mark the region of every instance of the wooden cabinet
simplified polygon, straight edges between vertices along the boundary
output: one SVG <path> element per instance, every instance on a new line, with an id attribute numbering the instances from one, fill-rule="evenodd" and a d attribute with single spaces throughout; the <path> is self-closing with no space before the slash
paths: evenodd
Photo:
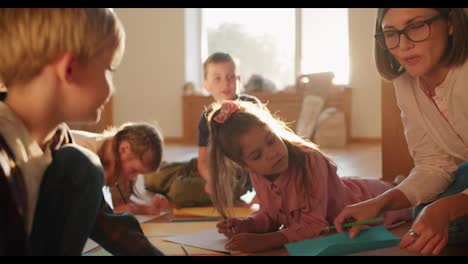
<path id="1" fill-rule="evenodd" d="M 399 109 L 396 102 L 395 90 L 393 84 L 386 81 L 382 81 L 382 174 L 383 180 L 391 182 L 398 174 L 408 175 L 413 167 L 413 160 L 409 153 L 408 148 L 404 134 L 404 130 L 401 119 Z"/>
<path id="2" fill-rule="evenodd" d="M 183 134 L 184 138 L 183 142 L 190 145 L 194 145 L 198 143 L 198 124 L 202 111 L 213 102 L 212 96 L 185 95 L 187 96 L 183 96 L 183 124 L 184 132 Z M 290 126 L 293 130 L 295 126 L 294 120 L 296 120 L 300 110 L 302 100 L 302 96 L 294 93 L 289 94 L 259 93 L 250 93 L 257 97 L 262 103 L 266 103 L 269 110 L 281 117 L 285 122 L 292 122 Z"/>
<path id="3" fill-rule="evenodd" d="M 298 119 L 304 94 L 300 93 L 251 93 L 251 95 L 255 96 L 263 103 L 265 103 L 270 111 L 278 116 L 284 121 L 288 123 L 291 129 L 295 130 L 296 126 L 296 120 Z M 198 141 L 198 124 L 202 111 L 213 102 L 212 96 L 188 95 L 183 95 L 183 140 L 184 144 L 192 145 L 196 145 Z M 330 96 L 326 106 L 331 107 L 336 107 L 339 109 L 344 111 L 346 122 L 348 139 L 349 139 L 351 108 L 351 88 L 344 88 L 330 93 Z"/>

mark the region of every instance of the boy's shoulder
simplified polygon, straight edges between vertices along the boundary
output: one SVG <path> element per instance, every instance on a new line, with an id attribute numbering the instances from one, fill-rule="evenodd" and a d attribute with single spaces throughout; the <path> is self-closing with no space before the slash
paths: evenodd
<path id="1" fill-rule="evenodd" d="M 238 96 L 238 100 L 251 102 L 256 104 L 260 103 L 260 100 L 256 97 L 252 95 L 245 94 L 241 94 Z"/>
<path id="2" fill-rule="evenodd" d="M 7 143 L 2 134 L 0 132 L 0 173 L 3 173 L 5 176 L 10 174 L 10 173 L 16 165 L 14 161 L 15 161 L 15 157 L 13 153 Z"/>

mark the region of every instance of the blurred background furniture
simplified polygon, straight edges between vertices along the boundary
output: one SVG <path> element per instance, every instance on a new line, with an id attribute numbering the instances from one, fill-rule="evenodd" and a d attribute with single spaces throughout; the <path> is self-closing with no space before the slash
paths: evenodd
<path id="1" fill-rule="evenodd" d="M 269 110 L 276 115 L 289 124 L 290 128 L 296 132 L 304 98 L 308 95 L 317 95 L 324 99 L 323 110 L 333 108 L 338 112 L 342 113 L 344 120 L 343 129 L 345 143 L 349 142 L 350 137 L 351 117 L 351 88 L 347 87 L 340 87 L 336 86 L 331 83 L 330 73 L 324 73 L 318 74 L 303 75 L 299 76 L 294 89 L 283 92 L 269 93 L 271 92 L 254 92 L 249 94 L 257 97 L 261 102 L 266 104 Z M 182 143 L 189 145 L 196 145 L 198 140 L 198 124 L 202 111 L 213 102 L 212 96 L 196 95 L 182 95 L 183 105 L 182 117 L 183 123 L 183 136 Z M 326 132 L 321 134 L 327 134 Z"/>
<path id="2" fill-rule="evenodd" d="M 404 134 L 404 130 L 400 115 L 400 110 L 397 105 L 396 100 L 394 85 L 390 82 L 383 80 L 382 83 L 382 158 L 382 179 L 386 181 L 392 182 L 395 177 L 399 174 L 408 175 L 414 165 L 412 157 L 410 155 Z"/>
<path id="3" fill-rule="evenodd" d="M 328 104 L 331 99 L 337 99 L 344 88 L 341 89 L 333 84 L 334 74 L 331 72 L 318 72 L 320 73 L 305 74 L 298 77 L 296 82 L 297 92 L 304 95 L 304 99 L 301 112 L 297 123 L 299 135 L 310 139 L 321 147 L 345 147 L 348 141 L 349 134 L 350 110 Z M 307 131 L 303 131 L 303 128 L 307 128 Z M 349 114 L 348 116 L 345 116 L 345 112 Z"/>

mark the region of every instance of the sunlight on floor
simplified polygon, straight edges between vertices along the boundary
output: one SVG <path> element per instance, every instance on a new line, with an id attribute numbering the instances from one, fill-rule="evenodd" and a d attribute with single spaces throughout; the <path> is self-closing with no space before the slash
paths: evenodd
<path id="1" fill-rule="evenodd" d="M 352 176 L 363 177 L 380 178 L 382 177 L 381 152 L 381 144 L 361 144 L 353 143 L 344 148 L 322 149 L 323 152 L 327 155 L 337 164 L 338 170 L 338 174 L 342 177 Z M 181 161 L 187 161 L 198 156 L 198 148 L 195 146 L 171 145 L 166 145 L 163 156 L 163 160 L 170 162 Z"/>

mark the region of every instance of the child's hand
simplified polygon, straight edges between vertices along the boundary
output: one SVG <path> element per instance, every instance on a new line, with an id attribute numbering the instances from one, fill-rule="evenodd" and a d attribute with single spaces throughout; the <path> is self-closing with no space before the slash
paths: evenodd
<path id="1" fill-rule="evenodd" d="M 156 194 L 152 197 L 151 202 L 151 204 L 155 209 L 159 209 L 159 211 L 165 211 L 169 209 L 170 207 L 168 199 L 164 196 L 160 194 Z"/>
<path id="2" fill-rule="evenodd" d="M 150 204 L 138 204 L 133 202 L 129 202 L 129 205 L 130 213 L 135 214 L 155 215 L 159 215 L 162 211 L 166 211 L 170 208 L 168 200 L 164 196 L 159 194 L 155 194 L 152 198 Z"/>
<path id="3" fill-rule="evenodd" d="M 380 210 L 381 206 L 372 199 L 366 201 L 346 206 L 338 215 L 334 220 L 334 224 L 338 232 L 342 232 L 345 230 L 342 226 L 347 219 L 352 219 L 352 221 L 360 221 L 373 218 L 379 215 Z M 354 226 L 349 229 L 349 236 L 352 238 L 356 237 L 362 228 L 366 226 Z"/>
<path id="4" fill-rule="evenodd" d="M 223 234 L 227 237 L 230 238 L 235 235 L 240 233 L 244 233 L 248 232 L 248 219 L 232 218 L 228 218 L 227 220 L 223 220 L 217 223 L 218 232 Z"/>

